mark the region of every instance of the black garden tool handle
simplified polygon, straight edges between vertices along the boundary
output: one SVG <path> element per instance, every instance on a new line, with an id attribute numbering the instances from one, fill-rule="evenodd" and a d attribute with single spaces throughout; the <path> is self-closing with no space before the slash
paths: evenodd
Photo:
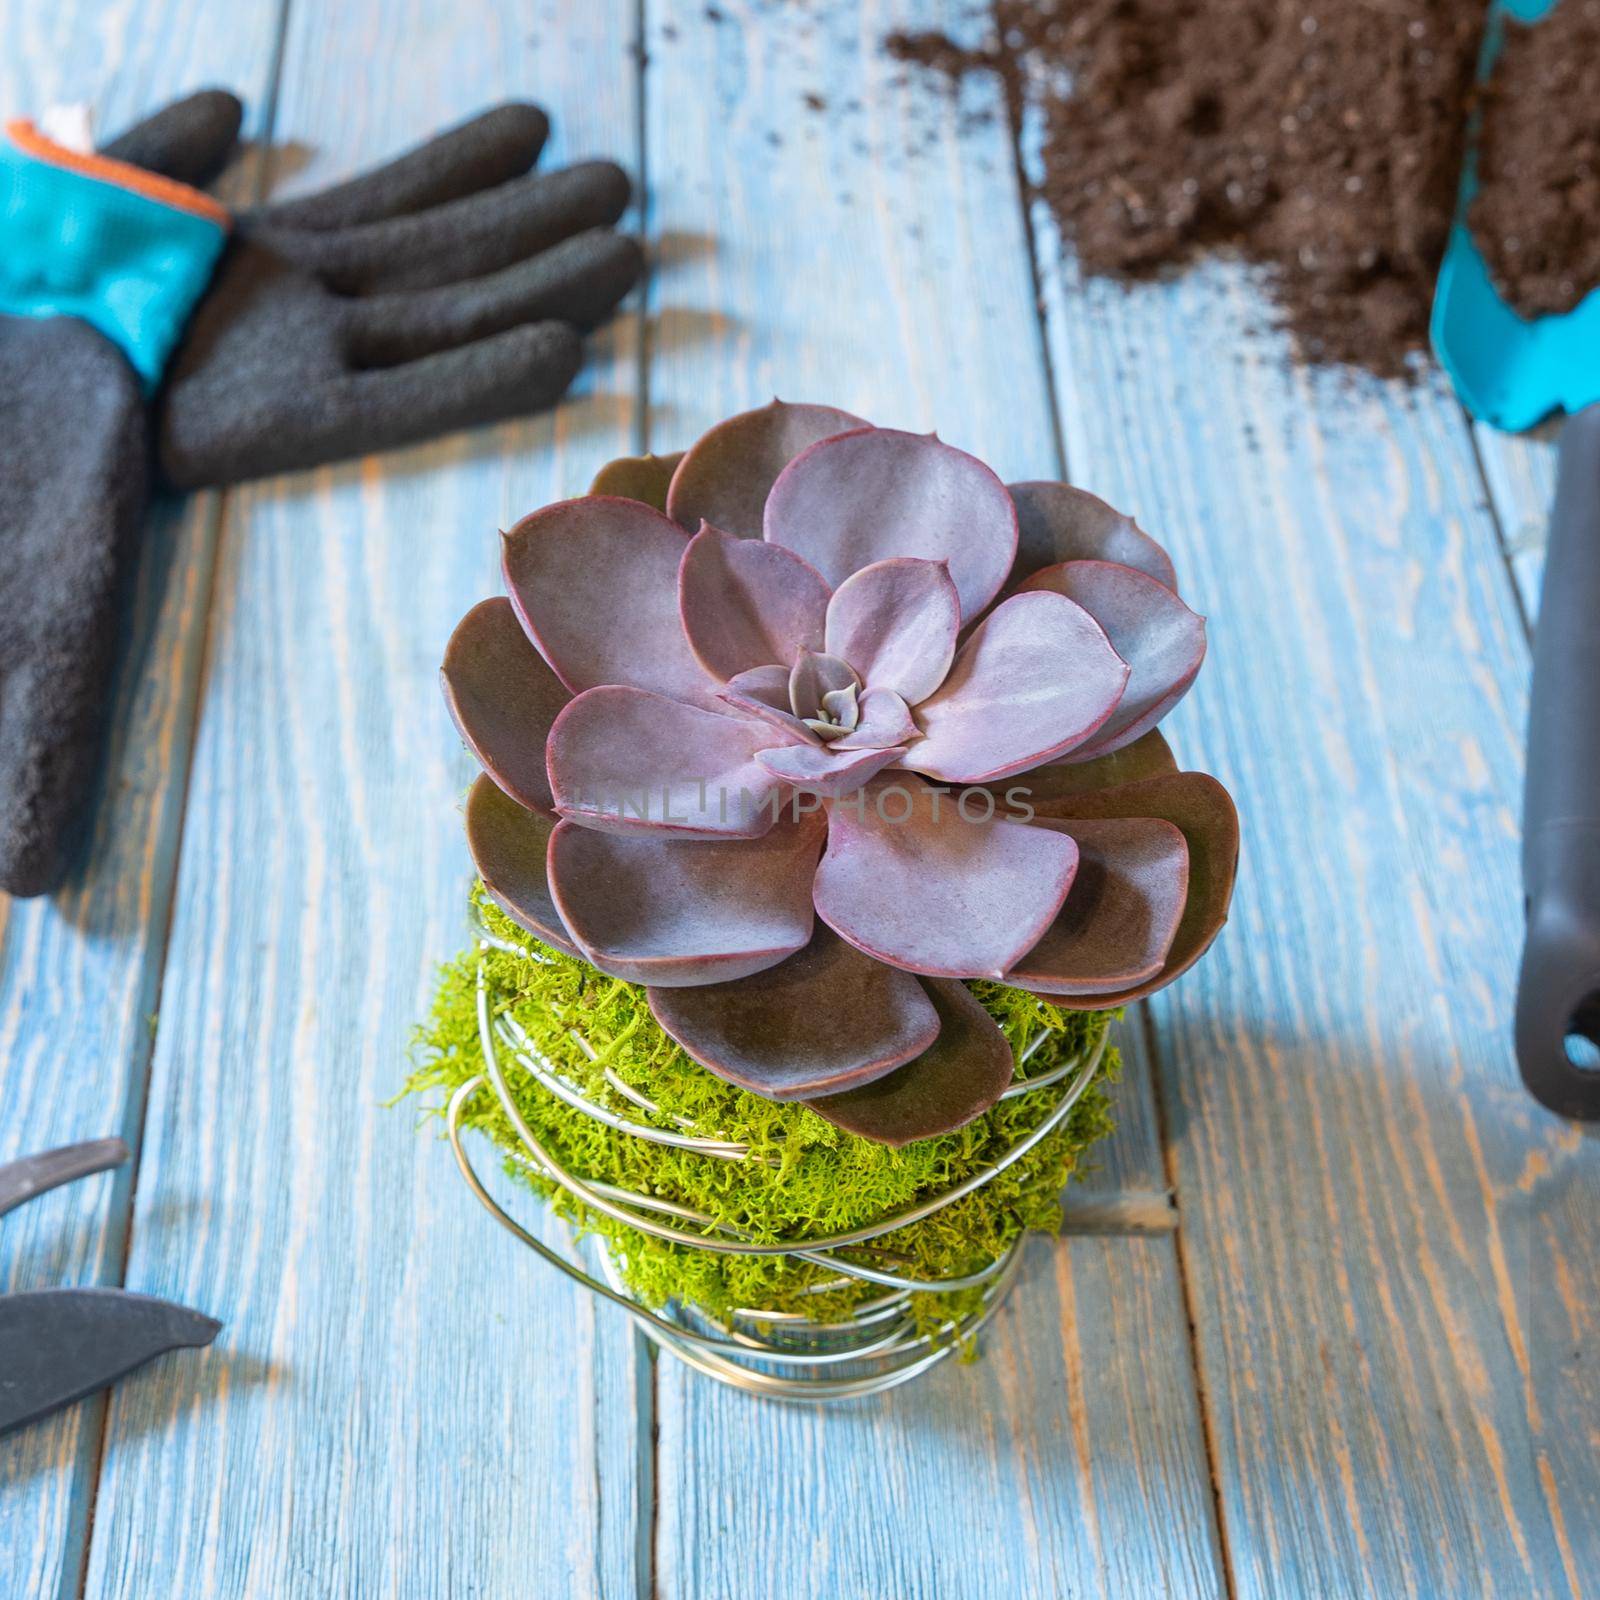
<path id="1" fill-rule="evenodd" d="M 1562 1116 L 1600 1122 L 1600 407 L 1599 403 L 1571 416 L 1564 427 L 1535 638 L 1524 814 L 1523 872 L 1528 923 L 1517 1000 L 1516 1045 L 1522 1076 L 1535 1098 Z"/>
<path id="2" fill-rule="evenodd" d="M 40 1194 L 96 1173 L 109 1170 L 129 1160 L 129 1149 L 121 1138 L 109 1137 L 62 1147 L 39 1153 L 0 1166 L 0 1217 Z"/>

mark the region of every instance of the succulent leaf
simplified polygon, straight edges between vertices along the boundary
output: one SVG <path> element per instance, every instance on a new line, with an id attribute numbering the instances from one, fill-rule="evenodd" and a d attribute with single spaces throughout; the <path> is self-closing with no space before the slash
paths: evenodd
<path id="1" fill-rule="evenodd" d="M 936 780 L 960 783 L 987 783 L 1045 763 L 1088 740 L 1115 711 L 1129 677 L 1129 667 L 1113 649 L 1100 627 L 1084 609 L 1062 596 L 1043 592 L 1016 595 L 998 605 L 976 628 L 961 649 L 943 686 L 915 712 L 925 737 L 910 752 L 906 765 Z"/>
<path id="2" fill-rule="evenodd" d="M 815 742 L 815 738 L 791 709 L 790 684 L 791 672 L 787 668 L 773 664 L 751 669 L 736 675 L 719 691 L 719 699 L 728 707 L 766 722 L 799 740 Z"/>
<path id="3" fill-rule="evenodd" d="M 485 774 L 475 779 L 466 803 L 466 836 L 475 867 L 490 896 L 510 917 L 542 941 L 571 955 L 579 953 L 555 906 L 547 881 L 547 847 L 556 823 L 548 816 L 522 808 Z"/>
<path id="4" fill-rule="evenodd" d="M 811 884 L 826 828 L 820 813 L 780 819 L 762 839 L 687 842 L 651 834 L 613 835 L 565 821 L 557 825 L 548 850 L 551 894 L 564 923 L 586 958 L 602 971 L 626 981 L 664 987 L 730 981 L 774 965 L 806 946 L 814 929 Z"/>
<path id="5" fill-rule="evenodd" d="M 941 1021 L 938 1038 L 918 1057 L 873 1082 L 854 1089 L 808 1100 L 810 1109 L 848 1131 L 894 1148 L 962 1128 L 996 1103 L 1013 1077 L 1014 1055 L 1007 1038 L 965 985 L 955 980 L 928 978 L 920 980 Z"/>
<path id="6" fill-rule="evenodd" d="M 1007 587 L 1015 587 L 1038 570 L 1069 561 L 1088 559 L 1116 562 L 1144 572 L 1176 592 L 1177 582 L 1174 566 L 1162 546 L 1139 528 L 1133 520 L 1082 489 L 1055 481 L 1028 481 L 1008 486 L 1018 514 L 1019 538 L 1016 560 Z"/>
<path id="7" fill-rule="evenodd" d="M 547 748 L 552 791 L 558 814 L 610 832 L 654 831 L 685 838 L 760 837 L 771 828 L 781 808 L 781 783 L 756 761 L 757 753 L 784 738 L 778 729 L 754 719 L 716 714 L 644 690 L 602 686 L 575 697 L 554 722 Z"/>
<path id="8" fill-rule="evenodd" d="M 797 745 L 762 750 L 757 757 L 758 762 L 773 777 L 802 792 L 829 798 L 839 798 L 852 794 L 880 772 L 904 756 L 903 748 L 842 749 L 837 742 L 825 746 Z"/>
<path id="9" fill-rule="evenodd" d="M 833 741 L 832 748 L 836 751 L 859 749 L 883 749 L 904 744 L 922 736 L 905 701 L 891 689 L 869 688 L 859 695 L 857 719 L 852 729 Z"/>
<path id="10" fill-rule="evenodd" d="M 682 451 L 663 456 L 651 454 L 617 458 L 602 467 L 590 485 L 589 494 L 593 496 L 609 496 L 633 499 L 665 513 L 669 484 L 684 455 Z"/>
<path id="11" fill-rule="evenodd" d="M 1189 881 L 1186 901 L 1174 940 L 1159 974 L 1114 994 L 1072 997 L 1074 1009 L 1100 1009 L 1124 1005 L 1163 988 L 1195 963 L 1210 945 L 1226 922 L 1237 868 L 1240 838 L 1238 814 L 1229 795 L 1217 780 L 1203 773 L 1181 771 L 1039 804 L 1040 817 L 1060 818 L 1153 816 L 1168 820 L 1183 832 L 1189 851 Z"/>
<path id="12" fill-rule="evenodd" d="M 782 471 L 767 499 L 764 522 L 765 540 L 789 548 L 809 561 L 836 590 L 860 569 L 894 556 L 946 562 L 960 599 L 963 623 L 974 619 L 995 596 L 1011 571 L 1017 544 L 1016 509 L 1000 480 L 979 460 L 932 437 L 881 428 L 830 437 L 802 452 Z"/>
<path id="13" fill-rule="evenodd" d="M 509 601 L 497 596 L 479 603 L 466 613 L 447 644 L 440 672 L 445 700 L 455 725 L 485 770 L 504 791 L 524 807 L 549 811 L 553 806 L 545 758 L 545 742 L 554 719 L 572 696 L 528 639 Z"/>
<path id="14" fill-rule="evenodd" d="M 1189 869 L 1187 843 L 1181 829 L 1161 818 L 1117 817 L 1038 822 L 1072 837 L 1079 849 L 1079 870 L 1064 905 L 1045 935 L 1007 974 L 1006 982 L 1039 993 L 1072 994 L 1122 991 L 1159 974 L 1174 940 L 1187 895 Z"/>
<path id="15" fill-rule="evenodd" d="M 931 695 L 943 681 L 954 657 L 960 622 L 960 600 L 946 562 L 902 557 L 878 561 L 851 574 L 833 594 L 826 611 L 826 651 L 848 662 L 867 687 L 892 690 L 911 706 Z"/>
<path id="16" fill-rule="evenodd" d="M 691 1057 L 724 1079 L 773 1099 L 786 1100 L 842 1091 L 882 1076 L 924 1052 L 939 1034 L 940 1016 L 917 978 L 867 958 L 820 924 L 806 948 L 782 963 L 738 982 L 648 991 L 651 1010 L 659 1024 Z"/>
<path id="17" fill-rule="evenodd" d="M 795 655 L 789 678 L 790 708 L 794 715 L 806 722 L 817 721 L 826 723 L 824 699 L 830 693 L 857 686 L 858 681 L 849 664 L 834 656 L 803 649 Z"/>
<path id="18" fill-rule="evenodd" d="M 678 592 L 683 631 L 695 656 L 708 674 L 725 681 L 763 665 L 792 662 L 799 650 L 821 650 L 830 589 L 812 567 L 788 551 L 756 540 L 739 539 L 706 523 L 687 545 L 678 573 Z"/>
<path id="19" fill-rule="evenodd" d="M 749 669 L 734 676 L 723 687 L 719 697 L 744 709 L 759 706 L 768 710 L 782 711 L 791 722 L 796 721 L 791 708 L 790 691 L 791 669 L 774 663 Z"/>
<path id="20" fill-rule="evenodd" d="M 1026 803 L 1063 798 L 1086 791 L 1107 788 L 1178 770 L 1176 760 L 1160 730 L 1153 730 L 1128 745 L 1108 755 L 1085 760 L 1074 760 L 1076 753 L 1031 769 L 1013 779 L 986 786 L 1003 798 L 1009 794 Z M 1017 809 L 1008 803 L 1007 810 Z"/>
<path id="21" fill-rule="evenodd" d="M 1056 592 L 1081 605 L 1102 627 L 1115 650 L 1132 669 L 1123 695 L 1110 719 L 1073 754 L 1085 760 L 1114 752 L 1151 730 L 1186 693 L 1200 669 L 1206 647 L 1205 622 L 1166 587 L 1144 573 L 1117 563 L 1083 560 L 1045 568 L 1028 579 L 1021 592 Z"/>
<path id="22" fill-rule="evenodd" d="M 859 683 L 852 682 L 844 687 L 824 693 L 821 698 L 821 711 L 834 733 L 848 733 L 856 728 L 859 717 Z"/>
<path id="23" fill-rule="evenodd" d="M 927 975 L 1000 979 L 1037 941 L 1054 920 L 1071 887 L 1079 849 L 1067 835 L 998 817 L 971 819 L 957 797 L 916 780 L 883 777 L 831 809 L 828 845 L 818 870 L 814 890 L 817 913 L 844 938 L 878 960 Z"/>
<path id="24" fill-rule="evenodd" d="M 688 542 L 682 530 L 662 514 L 638 502 L 619 498 L 590 497 L 557 503 L 522 519 L 503 539 L 503 564 L 508 593 L 532 641 L 573 694 L 604 685 L 630 685 L 701 705 L 715 705 L 716 683 L 697 662 L 682 628 L 677 600 L 677 572 Z"/>
<path id="25" fill-rule="evenodd" d="M 771 487 L 788 462 L 809 446 L 829 436 L 870 426 L 863 420 L 834 407 L 773 401 L 769 405 L 734 416 L 713 427 L 687 451 L 674 475 L 666 504 L 669 515 L 691 532 L 704 520 L 741 538 L 759 539 L 762 535 L 764 506 Z"/>

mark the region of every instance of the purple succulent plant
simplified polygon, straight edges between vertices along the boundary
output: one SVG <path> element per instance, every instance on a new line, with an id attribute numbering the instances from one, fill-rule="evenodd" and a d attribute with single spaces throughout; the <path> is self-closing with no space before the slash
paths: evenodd
<path id="1" fill-rule="evenodd" d="M 694 1059 L 729 1081 L 774 1099 L 801 1099 L 845 1129 L 894 1145 L 954 1129 L 992 1106 L 1012 1076 L 1010 1047 L 961 979 L 998 979 L 1077 1010 L 1116 1007 L 1165 985 L 1199 958 L 1225 920 L 1239 844 L 1235 808 L 1214 778 L 1180 771 L 1155 725 L 1192 683 L 1204 654 L 1204 622 L 1180 600 L 1170 559 L 1136 524 L 1085 492 L 1054 482 L 1003 485 L 983 463 L 934 437 L 876 428 L 833 408 L 778 403 L 722 422 L 680 457 L 613 462 L 588 495 L 534 512 L 504 537 L 507 599 L 484 600 L 459 623 L 443 662 L 445 698 L 484 771 L 467 801 L 468 842 L 488 892 L 536 937 L 619 978 L 646 985 L 655 1019 Z"/>

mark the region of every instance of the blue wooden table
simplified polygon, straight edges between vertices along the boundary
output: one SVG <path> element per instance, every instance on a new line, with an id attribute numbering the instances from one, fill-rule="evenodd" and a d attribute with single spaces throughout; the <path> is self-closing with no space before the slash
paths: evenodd
<path id="1" fill-rule="evenodd" d="M 881 53 L 892 27 L 972 27 L 963 0 L 231 0 L 0 0 L 0 110 L 92 99 L 106 127 L 211 81 L 244 94 L 255 148 L 228 180 L 235 202 L 329 182 L 503 96 L 552 106 L 561 156 L 612 154 L 645 178 L 636 218 L 655 265 L 637 305 L 600 338 L 574 399 L 548 418 L 157 509 L 144 547 L 99 821 L 85 867 L 52 901 L 0 905 L 0 1155 L 120 1131 L 138 1150 L 133 1170 L 60 1192 L 9 1219 L 0 1242 L 0 1288 L 119 1282 L 208 1308 L 228 1325 L 210 1352 L 162 1361 L 113 1393 L 0 1444 L 0 1593 L 5 1599 L 917 1596 L 1535 1597 L 1600 1594 L 1600 1147 L 1534 1107 L 1518 1086 L 1506 1028 L 1521 921 L 1516 859 L 1521 740 L 1549 445 L 1475 431 L 1443 387 L 1359 384 L 1294 368 L 1243 273 L 1223 264 L 1135 294 L 1080 280 L 1018 182 L 1027 165 L 989 84 L 942 95 Z M 637 448 L 676 449 L 716 419 L 778 393 L 940 433 L 1014 478 L 1065 474 L 1130 510 L 1168 543 L 1212 630 L 1208 671 L 1169 726 L 1182 756 L 1235 789 L 1247 835 L 1233 923 L 1205 964 L 1127 1020 L 1119 1131 L 1058 1243 L 1039 1241 L 977 1367 L 946 1366 L 902 1392 L 827 1414 L 754 1402 L 646 1355 L 622 1319 L 546 1273 L 484 1219 L 411 1109 L 389 1109 L 437 964 L 461 945 L 468 868 L 456 811 L 470 769 L 438 700 L 435 665 L 458 614 L 496 586 L 496 530 Z"/>

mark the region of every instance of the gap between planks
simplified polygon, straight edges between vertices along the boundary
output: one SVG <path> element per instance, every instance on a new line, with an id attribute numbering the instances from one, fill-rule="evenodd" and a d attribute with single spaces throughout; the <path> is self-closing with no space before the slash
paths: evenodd
<path id="1" fill-rule="evenodd" d="M 642 456 L 651 450 L 650 366 L 654 351 L 652 319 L 657 297 L 657 261 L 648 246 L 654 221 L 648 146 L 649 64 L 647 42 L 649 0 L 633 0 L 633 57 L 635 72 L 635 140 L 634 157 L 639 235 L 646 244 L 643 275 L 635 292 L 640 310 L 635 369 L 634 450 Z M 637 1437 L 635 1467 L 635 1600 L 658 1600 L 660 1517 L 659 1468 L 659 1366 L 656 1348 L 636 1324 L 632 1330 Z"/>
<path id="2" fill-rule="evenodd" d="M 158 941 L 150 952 L 154 973 L 150 1035 L 135 1096 L 126 1113 L 124 1137 L 130 1148 L 121 1248 L 111 1275 L 116 1286 L 125 1287 L 135 1224 L 142 1157 L 167 960 L 176 914 L 176 877 L 181 856 L 200 717 L 210 662 L 219 565 L 218 552 L 224 532 L 230 489 L 213 491 L 205 520 L 207 555 L 199 620 L 200 637 L 195 659 L 191 717 L 171 855 L 173 883 Z M 292 0 L 279 0 L 264 86 L 259 150 L 243 156 L 256 168 L 245 184 L 247 205 L 260 204 L 267 196 L 274 167 L 273 140 Z M 108 1447 L 110 1399 L 104 1391 L 87 1402 L 93 1406 L 91 1464 L 83 1491 L 85 1500 L 79 1525 L 76 1600 L 86 1600 L 99 1491 Z"/>

